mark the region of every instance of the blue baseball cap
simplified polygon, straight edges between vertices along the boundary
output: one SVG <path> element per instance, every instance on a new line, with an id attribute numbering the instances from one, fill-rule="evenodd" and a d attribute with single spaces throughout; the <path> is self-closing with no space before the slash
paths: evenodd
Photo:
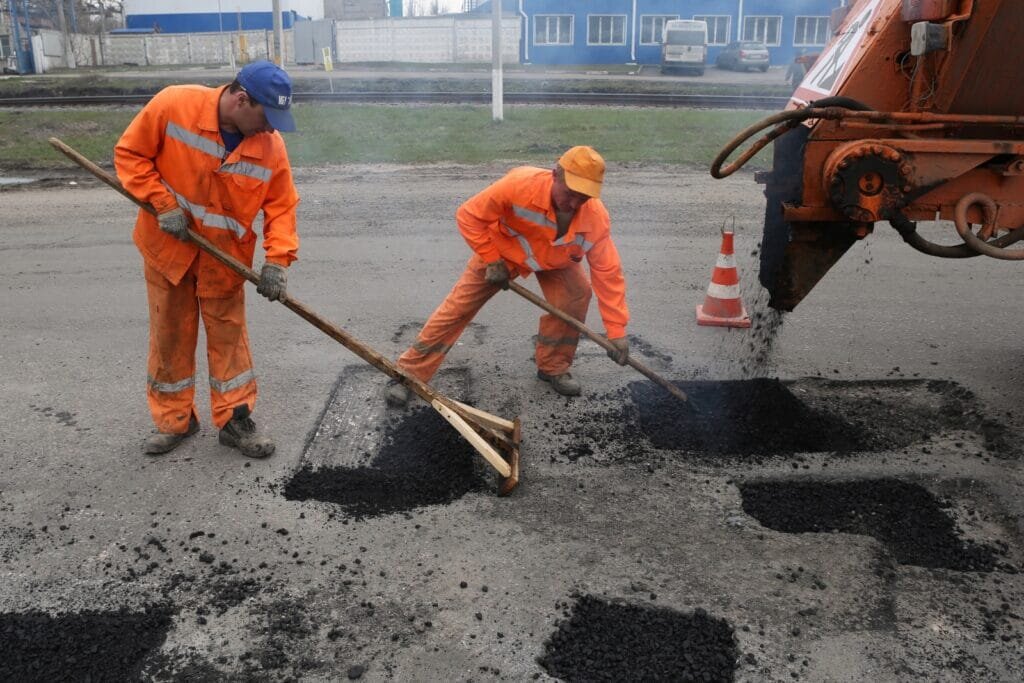
<path id="1" fill-rule="evenodd" d="M 296 131 L 297 127 L 290 111 L 292 96 L 292 83 L 287 73 L 277 65 L 267 60 L 259 60 L 245 65 L 237 75 L 237 80 L 254 101 L 262 105 L 268 122 L 275 129 L 282 132 Z"/>

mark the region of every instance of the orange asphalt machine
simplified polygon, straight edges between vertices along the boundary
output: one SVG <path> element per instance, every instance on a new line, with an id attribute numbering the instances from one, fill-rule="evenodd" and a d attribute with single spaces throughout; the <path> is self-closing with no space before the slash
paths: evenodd
<path id="1" fill-rule="evenodd" d="M 887 221 L 913 249 L 942 258 L 967 258 L 982 255 L 1005 260 L 1024 260 L 1024 250 L 1005 248 L 1024 237 L 1024 75 L 1015 51 L 1024 41 L 1024 0 L 853 0 L 833 13 L 833 38 L 793 94 L 787 109 L 740 132 L 717 156 L 710 169 L 715 178 L 727 177 L 774 140 L 773 170 L 754 176 L 765 185 L 766 207 L 759 279 L 770 292 L 770 307 L 791 311 L 855 242 L 871 233 L 876 222 Z M 938 219 L 952 221 L 962 243 L 938 245 L 918 233 L 916 221 Z M 747 140 L 764 130 L 769 130 L 728 165 L 725 160 Z"/>
<path id="2" fill-rule="evenodd" d="M 340 343 L 372 366 L 405 385 L 443 416 L 499 474 L 498 495 L 507 495 L 518 485 L 521 430 L 520 419 L 508 420 L 491 414 L 442 395 L 430 386 L 406 374 L 389 360 L 317 314 L 297 300 L 289 296 L 280 302 L 285 306 Z M 56 138 L 50 138 L 50 142 L 57 150 L 150 213 L 156 213 L 152 206 L 133 196 L 111 175 Z M 200 235 L 190 230 L 190 238 L 202 249 L 253 284 L 258 284 L 259 276 L 251 269 L 222 251 Z"/>

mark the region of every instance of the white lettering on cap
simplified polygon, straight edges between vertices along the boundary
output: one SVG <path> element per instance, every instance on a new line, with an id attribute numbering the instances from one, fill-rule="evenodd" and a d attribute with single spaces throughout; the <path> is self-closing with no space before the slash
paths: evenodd
<path id="1" fill-rule="evenodd" d="M 282 95 L 278 95 L 278 102 L 279 106 L 283 107 L 287 107 L 290 102 L 290 96 Z"/>

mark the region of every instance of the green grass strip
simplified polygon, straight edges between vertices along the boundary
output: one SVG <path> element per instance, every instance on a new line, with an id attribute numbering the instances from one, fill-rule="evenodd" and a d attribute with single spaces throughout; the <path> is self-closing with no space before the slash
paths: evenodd
<path id="1" fill-rule="evenodd" d="M 351 163 L 479 163 L 500 161 L 549 164 L 570 145 L 587 144 L 596 148 L 611 162 L 682 164 L 706 167 L 728 139 L 751 123 L 766 116 L 768 112 L 606 107 L 507 107 L 504 122 L 493 123 L 489 106 L 395 106 L 326 104 L 298 106 L 295 112 L 300 132 L 284 135 L 294 166 Z M 0 169 L 58 169 L 69 164 L 47 144 L 48 137 L 56 135 L 98 163 L 110 164 L 114 144 L 136 112 L 125 108 L 52 110 L 0 110 Z M 760 157 L 757 166 L 767 165 L 766 157 Z"/>

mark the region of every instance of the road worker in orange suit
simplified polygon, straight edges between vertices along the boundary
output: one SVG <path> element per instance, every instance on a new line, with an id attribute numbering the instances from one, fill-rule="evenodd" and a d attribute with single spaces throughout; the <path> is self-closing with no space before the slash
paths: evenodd
<path id="1" fill-rule="evenodd" d="M 150 316 L 147 398 L 157 431 L 146 440 L 143 451 L 150 454 L 167 453 L 200 428 L 194 402 L 196 347 L 200 314 L 206 331 L 212 418 L 222 444 L 239 449 L 246 456 L 256 458 L 271 456 L 276 446 L 257 429 L 252 417 L 257 395 L 245 319 L 244 279 L 192 243 L 187 232 L 191 229 L 243 263 L 252 265 L 257 238 L 253 223 L 262 211 L 265 258 L 257 291 L 271 301 L 286 299 L 287 269 L 297 254 L 296 208 L 299 201 L 283 139 L 277 131 L 296 130 L 290 110 L 292 87 L 286 71 L 263 59 L 245 66 L 230 85 L 214 88 L 193 85 L 171 86 L 158 93 L 134 119 L 115 146 L 114 161 L 120 181 L 130 193 L 154 206 L 158 216 L 140 210 L 132 237 L 143 257 Z"/>
<path id="2" fill-rule="evenodd" d="M 577 145 L 563 154 L 554 168 L 518 167 L 463 204 L 456 213 L 457 226 L 473 252 L 458 282 L 422 328 L 415 343 L 399 357 L 398 366 L 421 381 L 428 382 L 475 314 L 500 289 L 507 289 L 509 280 L 534 273 L 547 301 L 579 320 L 585 319 L 593 289 L 609 341 L 616 347 L 608 355 L 621 365 L 628 363 L 629 347 L 626 331 L 629 316 L 625 298 L 626 287 L 618 253 L 610 235 L 610 217 L 600 198 L 605 169 L 604 160 L 593 148 Z M 581 385 L 570 373 L 580 333 L 554 316 L 545 313 L 540 319 L 535 356 L 539 379 L 550 384 L 557 393 L 567 396 L 580 395 Z M 386 401 L 393 406 L 405 406 L 410 396 L 409 389 L 394 380 L 386 389 Z M 590 280 L 581 265 L 585 258 L 589 266 Z"/>

